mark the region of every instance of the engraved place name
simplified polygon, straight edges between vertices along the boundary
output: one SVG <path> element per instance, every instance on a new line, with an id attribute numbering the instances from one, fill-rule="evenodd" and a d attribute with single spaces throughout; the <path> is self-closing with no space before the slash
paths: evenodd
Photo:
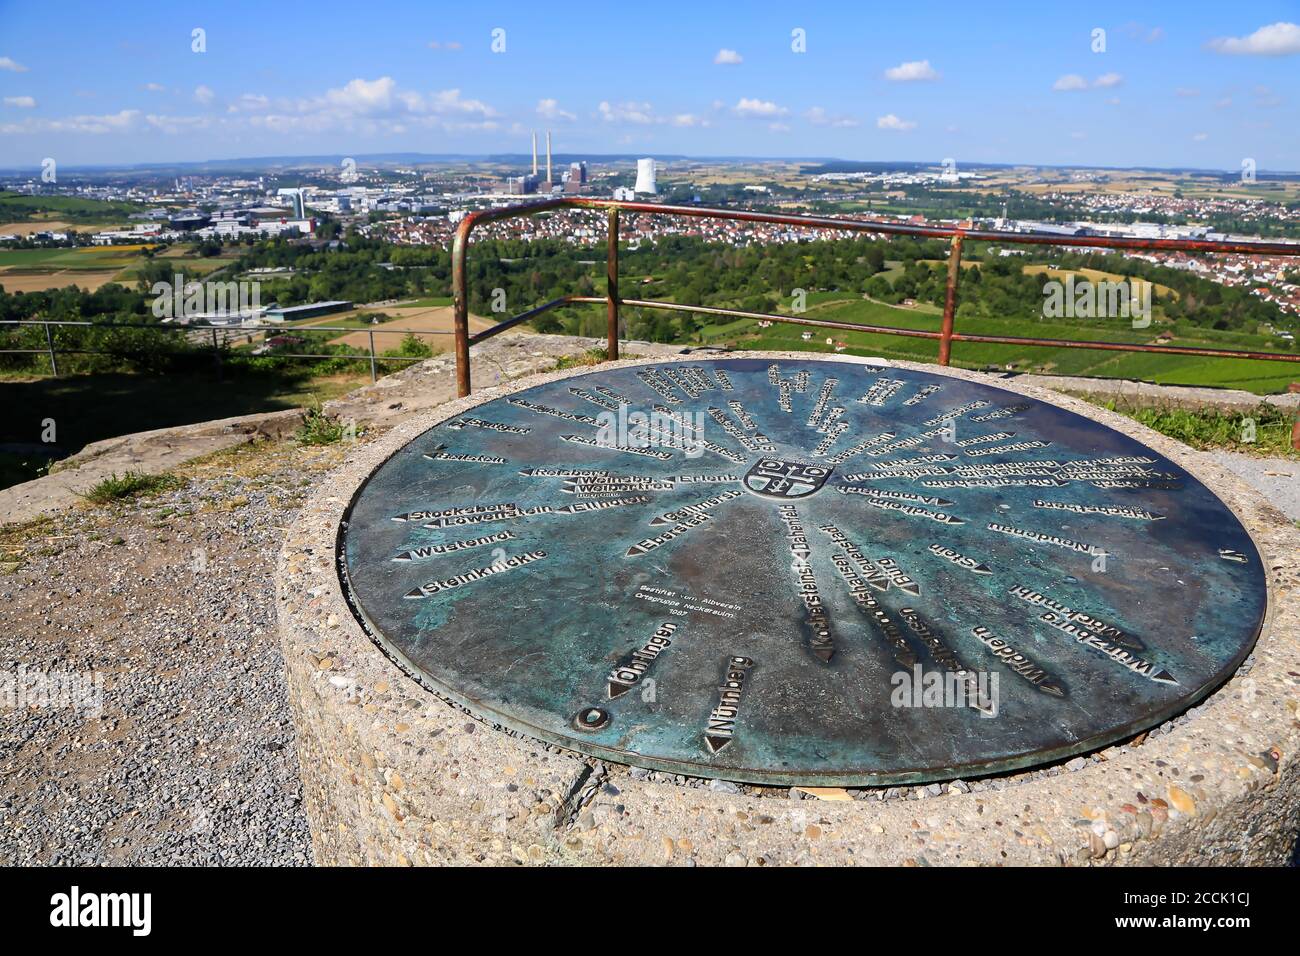
<path id="1" fill-rule="evenodd" d="M 547 551 L 533 551 L 514 556 L 508 556 L 490 565 L 448 578 L 430 582 L 406 593 L 403 598 L 410 599 L 426 598 L 446 590 L 457 588 L 524 566 L 547 557 Z"/>
<path id="2" fill-rule="evenodd" d="M 846 479 L 854 481 L 881 481 L 900 478 L 905 479 L 915 479 L 933 476 L 941 476 L 949 474 L 952 470 L 939 466 L 926 466 L 921 468 L 907 469 L 877 473 L 858 473 L 846 475 Z"/>
<path id="3" fill-rule="evenodd" d="M 671 528 L 653 537 L 644 539 L 631 547 L 625 553 L 624 557 L 636 557 L 658 548 L 687 533 L 712 519 L 706 512 L 690 513 Z"/>
<path id="4" fill-rule="evenodd" d="M 665 479 L 680 484 L 705 483 L 722 483 L 740 480 L 740 476 L 732 473 L 713 473 L 709 474 L 675 476 Z"/>
<path id="5" fill-rule="evenodd" d="M 697 503 L 684 506 L 677 510 L 655 517 L 649 522 L 652 526 L 656 526 L 680 521 L 691 515 L 706 514 L 712 509 L 723 502 L 742 496 L 743 492 L 736 490 L 729 490 L 705 499 Z"/>
<path id="6" fill-rule="evenodd" d="M 941 498 L 927 494 L 916 494 L 909 492 L 890 492 L 882 488 L 858 488 L 854 485 L 836 485 L 834 489 L 841 494 L 860 494 L 868 498 L 879 498 L 891 501 L 913 501 L 921 505 L 934 505 L 938 507 L 945 507 L 953 504 L 947 498 Z"/>
<path id="7" fill-rule="evenodd" d="M 693 446 L 702 448 L 720 456 L 735 464 L 741 464 L 748 460 L 745 456 L 699 435 L 696 424 L 684 416 L 671 410 L 665 406 L 655 405 L 653 410 L 682 426 L 683 434 L 689 436 L 688 441 Z M 681 437 L 657 429 L 652 426 L 650 431 L 665 441 L 681 443 Z"/>
<path id="8" fill-rule="evenodd" d="M 901 459 L 895 459 L 871 463 L 870 466 L 873 471 L 878 472 L 912 468 L 925 465 L 956 461 L 957 456 L 945 453 L 934 454 Z"/>
<path id="9" fill-rule="evenodd" d="M 935 426 L 964 415 L 971 411 L 989 406 L 989 402 L 981 400 L 976 400 L 944 411 L 922 423 L 925 427 Z"/>
<path id="10" fill-rule="evenodd" d="M 645 675 L 660 654 L 672 644 L 672 637 L 679 626 L 674 622 L 663 622 L 655 631 L 639 648 L 632 652 L 629 658 L 612 669 L 607 678 L 607 692 L 610 700 L 621 696 L 634 687 Z"/>
<path id="11" fill-rule="evenodd" d="M 394 561 L 409 561 L 425 559 L 513 539 L 515 535 L 510 530 L 466 540 L 415 548 L 400 553 L 393 558 Z"/>
<path id="12" fill-rule="evenodd" d="M 943 388 L 942 384 L 929 384 L 918 390 L 918 392 L 903 402 L 903 406 L 914 406 L 925 400 Z"/>
<path id="13" fill-rule="evenodd" d="M 829 403 L 835 388 L 838 384 L 838 380 L 830 376 L 824 382 L 806 424 L 809 428 L 816 428 L 818 423 Z"/>
<path id="14" fill-rule="evenodd" d="M 732 400 L 727 403 L 732 412 L 745 428 L 751 431 L 757 430 L 758 426 L 756 422 L 749 413 L 741 402 Z"/>
<path id="15" fill-rule="evenodd" d="M 792 413 L 792 392 L 793 388 L 792 383 L 787 380 L 783 380 L 778 383 L 778 405 L 783 412 L 788 413 Z"/>
<path id="16" fill-rule="evenodd" d="M 955 442 L 958 448 L 962 448 L 1002 441 L 1014 437 L 1016 433 L 1012 432 L 998 432 L 995 433 L 977 436 Z"/>
<path id="17" fill-rule="evenodd" d="M 572 394 L 584 400 L 597 405 L 603 408 L 616 412 L 620 411 L 623 406 L 619 403 L 575 387 L 571 387 L 567 390 Z"/>
<path id="18" fill-rule="evenodd" d="M 1088 613 L 1075 610 L 1031 588 L 1021 585 L 1015 585 L 1009 589 L 1008 593 L 1032 605 L 1049 610 L 1065 620 L 1082 625 L 1118 644 L 1132 649 L 1141 650 L 1145 649 L 1145 643 L 1138 638 Z"/>
<path id="19" fill-rule="evenodd" d="M 832 426 L 826 436 L 816 447 L 813 452 L 814 457 L 824 457 L 838 439 L 840 435 L 847 431 L 849 427 L 848 423 L 842 422 Z"/>
<path id="20" fill-rule="evenodd" d="M 612 477 L 612 473 L 606 470 L 563 468 L 557 468 L 535 467 L 522 469 L 518 472 L 521 476 L 536 477 L 582 478 L 586 477 L 595 478 L 605 478 Z"/>
<path id="21" fill-rule="evenodd" d="M 845 554 L 834 553 L 831 557 L 832 563 L 849 588 L 852 598 L 874 623 L 890 649 L 892 655 L 897 662 L 906 667 L 913 667 L 917 662 L 916 654 L 909 645 L 901 630 L 870 591 L 867 584 L 856 574 Z"/>
<path id="22" fill-rule="evenodd" d="M 672 453 L 648 448 L 643 448 L 622 444 L 608 444 L 586 436 L 570 435 L 561 435 L 561 440 L 567 442 L 605 450 L 637 455 L 665 461 L 671 461 L 673 457 Z"/>
<path id="23" fill-rule="evenodd" d="M 1040 616 L 1041 621 L 1067 634 L 1079 643 L 1102 652 L 1105 656 L 1133 672 L 1157 683 L 1178 685 L 1179 681 L 1167 670 L 1162 668 L 1158 670 L 1155 663 L 1138 657 L 1118 644 L 1107 640 L 1089 629 L 1064 618 L 1052 611 L 1047 611 Z"/>
<path id="24" fill-rule="evenodd" d="M 671 367 L 662 368 L 662 375 L 690 398 L 694 399 L 699 397 L 699 390 L 695 386 L 690 377 L 681 370 Z"/>
<path id="25" fill-rule="evenodd" d="M 617 478 L 612 477 L 607 479 L 597 478 L 577 478 L 564 480 L 561 487 L 563 493 L 576 495 L 582 497 L 616 494 L 629 491 L 665 491 L 674 490 L 676 486 L 672 481 L 663 479 Z"/>
<path id="26" fill-rule="evenodd" d="M 1040 543 L 1049 544 L 1079 553 L 1090 554 L 1100 553 L 1096 546 L 1083 543 L 1059 536 L 1019 528 L 994 522 L 987 524 L 988 530 Z"/>
<path id="27" fill-rule="evenodd" d="M 773 364 L 768 366 L 767 371 L 767 376 L 769 384 L 775 386 L 780 382 L 780 370 L 779 365 Z"/>
<path id="28" fill-rule="evenodd" d="M 437 519 L 447 517 L 455 517 L 507 511 L 511 512 L 518 511 L 517 506 L 512 503 L 495 503 L 489 504 L 445 509 L 434 511 L 415 511 L 393 516 L 392 520 L 402 522 L 417 522 Z"/>
<path id="29" fill-rule="evenodd" d="M 834 643 L 830 623 L 811 562 L 812 550 L 796 506 L 786 505 L 777 509 L 787 529 L 786 536 L 791 555 L 791 568 L 795 575 L 798 595 L 804 605 L 806 614 L 804 624 L 809 636 L 809 650 L 824 663 L 829 663 L 834 653 Z"/>
<path id="30" fill-rule="evenodd" d="M 710 416 L 722 429 L 746 448 L 752 451 L 775 451 L 775 446 L 761 432 L 751 436 L 747 434 L 719 408 L 710 406 L 707 411 Z"/>
<path id="31" fill-rule="evenodd" d="M 995 713 L 997 704 L 979 684 L 978 675 L 964 664 L 958 656 L 943 639 L 915 609 L 906 606 L 898 612 L 908 626 L 928 649 L 933 660 L 950 673 L 965 690 L 964 701 L 970 708 L 991 716 Z"/>
<path id="32" fill-rule="evenodd" d="M 852 494 L 865 496 L 870 498 L 913 502 L 941 507 L 951 506 L 954 502 L 944 498 L 907 492 L 892 491 L 878 488 L 865 488 L 848 485 L 836 485 L 836 490 L 843 494 Z"/>
<path id="33" fill-rule="evenodd" d="M 1009 406 L 978 416 L 972 416 L 970 420 L 974 422 L 985 422 L 1004 419 L 1029 409 L 1031 406 L 1027 403 L 1022 403 Z"/>
<path id="34" fill-rule="evenodd" d="M 433 453 L 424 453 L 423 458 L 434 461 L 469 462 L 492 464 L 506 464 L 506 458 L 495 456 L 472 455 L 452 453 L 436 449 Z"/>
<path id="35" fill-rule="evenodd" d="M 957 516 L 943 512 L 932 511 L 916 506 L 894 501 L 873 499 L 868 499 L 868 505 L 884 510 L 889 510 L 910 517 L 921 518 L 949 525 L 961 525 L 966 522 Z"/>
<path id="36" fill-rule="evenodd" d="M 458 430 L 468 427 L 472 427 L 487 430 L 516 434 L 527 434 L 531 432 L 530 428 L 526 427 L 509 425 L 501 423 L 487 421 L 475 418 L 462 417 L 448 423 L 447 428 L 454 430 Z"/>
<path id="37" fill-rule="evenodd" d="M 718 688 L 718 703 L 709 715 L 704 736 L 704 742 L 710 754 L 715 754 L 730 744 L 734 737 L 747 675 L 753 666 L 753 660 L 742 656 L 732 656 L 728 659 L 722 684 Z"/>
<path id="38" fill-rule="evenodd" d="M 878 457 L 896 450 L 921 445 L 942 434 L 944 430 L 940 428 L 923 432 L 917 435 L 904 439 L 899 439 L 866 451 L 869 456 Z"/>
<path id="39" fill-rule="evenodd" d="M 891 431 L 887 431 L 878 435 L 868 438 L 830 458 L 829 463 L 833 465 L 838 465 L 849 458 L 867 451 L 867 450 L 896 438 L 897 434 Z"/>
<path id="40" fill-rule="evenodd" d="M 794 375 L 794 383 L 795 391 L 800 394 L 806 393 L 810 379 L 810 372 L 806 369 L 801 369 Z"/>
<path id="41" fill-rule="evenodd" d="M 714 374 L 721 389 L 730 391 L 735 389 L 730 379 L 722 369 L 714 369 Z"/>
<path id="42" fill-rule="evenodd" d="M 1120 506 L 1114 506 L 1068 503 L 1036 499 L 1033 503 L 1034 507 L 1042 509 L 1066 511 L 1072 513 L 1124 517 L 1139 520 L 1154 521 L 1165 520 L 1165 516 L 1153 513 L 1142 509 Z"/>
<path id="43" fill-rule="evenodd" d="M 892 582 L 885 571 L 868 558 L 854 542 L 850 539 L 834 524 L 819 525 L 819 531 L 829 536 L 835 544 L 839 546 L 856 565 L 863 578 L 865 584 L 879 591 L 886 591 Z"/>
<path id="44" fill-rule="evenodd" d="M 422 525 L 426 529 L 437 529 L 516 519 L 535 515 L 552 513 L 555 509 L 545 505 L 521 509 L 514 505 L 506 505 L 500 511 L 459 515 L 446 515 L 427 522 Z"/>
<path id="45" fill-rule="evenodd" d="M 846 410 L 843 406 L 835 406 L 828 409 L 824 415 L 814 428 L 819 433 L 825 434 L 837 426 L 836 424 Z"/>
<path id="46" fill-rule="evenodd" d="M 550 513 L 559 514 L 576 514 L 650 502 L 651 498 L 647 496 L 632 496 L 623 498 L 614 498 L 577 502 L 567 505 L 548 509 Z"/>
<path id="47" fill-rule="evenodd" d="M 593 385 L 591 390 L 616 402 L 620 405 L 630 405 L 634 404 L 630 398 L 620 393 L 611 387 L 604 385 Z"/>
<path id="48" fill-rule="evenodd" d="M 1007 642 L 996 636 L 986 627 L 980 625 L 972 628 L 972 634 L 985 645 L 996 658 L 1011 671 L 1027 681 L 1038 690 L 1056 697 L 1066 697 L 1065 691 L 1059 680 Z"/>
<path id="49" fill-rule="evenodd" d="M 976 448 L 964 451 L 965 456 L 978 457 L 1015 452 L 1047 447 L 1053 443 L 1049 441 L 1039 440 L 1031 440 L 996 446 Z"/>
<path id="50" fill-rule="evenodd" d="M 876 563 L 884 572 L 892 585 L 905 593 L 914 596 L 919 596 L 921 592 L 920 585 L 900 567 L 895 559 L 891 557 L 876 558 Z"/>
<path id="51" fill-rule="evenodd" d="M 636 375 L 641 382 L 664 398 L 670 405 L 678 404 L 682 401 L 672 389 L 672 384 L 665 380 L 654 371 L 648 369 L 636 371 Z"/>
<path id="52" fill-rule="evenodd" d="M 920 483 L 926 487 L 938 489 L 963 487 L 974 488 L 994 488 L 1027 487 L 1056 488 L 1067 487 L 1070 482 L 1048 477 L 1034 477 L 1014 478 L 961 478 L 924 481 Z"/>
<path id="53" fill-rule="evenodd" d="M 882 378 L 878 378 L 857 401 L 860 404 L 881 407 L 906 383 L 901 380 Z"/>
<path id="54" fill-rule="evenodd" d="M 975 559 L 962 554 L 954 549 L 936 543 L 929 546 L 928 550 L 935 555 L 975 574 L 993 574 L 992 569 L 985 564 Z"/>
<path id="55" fill-rule="evenodd" d="M 543 414 L 565 420 L 599 427 L 601 422 L 590 416 L 568 412 L 548 406 L 537 404 L 524 399 L 513 397 L 507 397 L 507 402 L 539 414 Z"/>

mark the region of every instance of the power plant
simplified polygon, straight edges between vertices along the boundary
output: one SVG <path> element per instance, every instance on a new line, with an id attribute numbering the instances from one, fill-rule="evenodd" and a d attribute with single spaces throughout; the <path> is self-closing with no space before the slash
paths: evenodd
<path id="1" fill-rule="evenodd" d="M 655 162 L 653 158 L 644 158 L 637 161 L 637 174 L 634 191 L 639 194 L 656 194 L 655 170 Z"/>

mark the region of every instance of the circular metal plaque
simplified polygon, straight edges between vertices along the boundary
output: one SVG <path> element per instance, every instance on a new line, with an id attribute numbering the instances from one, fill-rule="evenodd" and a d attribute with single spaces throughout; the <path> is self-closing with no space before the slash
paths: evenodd
<path id="1" fill-rule="evenodd" d="M 1245 528 L 1217 497 L 1180 467 L 1137 441 L 1053 405 L 952 377 L 850 361 L 738 358 L 600 368 L 483 403 L 426 431 L 379 467 L 356 494 L 340 532 L 340 573 L 358 618 L 381 647 L 428 687 L 509 728 L 601 758 L 686 774 L 772 784 L 855 785 L 916 782 L 1015 769 L 1083 752 L 1153 726 L 1203 697 L 1229 676 L 1254 645 L 1267 607 L 1261 560 Z"/>

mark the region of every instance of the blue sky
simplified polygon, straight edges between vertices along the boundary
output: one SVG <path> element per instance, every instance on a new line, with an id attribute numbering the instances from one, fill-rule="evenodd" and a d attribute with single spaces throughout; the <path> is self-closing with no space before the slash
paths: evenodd
<path id="1" fill-rule="evenodd" d="M 1248 156 L 1263 170 L 1300 171 L 1300 3 L 769 3 L 423 2 L 15 3 L 0 0 L 0 166 L 36 166 L 47 156 L 66 166 L 305 154 L 525 152 L 530 129 L 553 129 L 556 150 L 568 153 L 683 153 L 692 155 L 833 156 L 848 159 L 1199 167 L 1237 170 Z M 193 29 L 205 30 L 206 52 L 193 52 Z M 794 30 L 804 30 L 806 52 L 792 50 Z M 495 29 L 504 30 L 504 52 L 492 52 Z M 1097 28 L 1105 31 L 1105 52 L 1093 52 Z"/>

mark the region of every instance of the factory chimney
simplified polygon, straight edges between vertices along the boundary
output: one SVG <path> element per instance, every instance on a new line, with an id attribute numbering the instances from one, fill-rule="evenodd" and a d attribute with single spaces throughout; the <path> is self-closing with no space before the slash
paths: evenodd
<path id="1" fill-rule="evenodd" d="M 551 143 L 551 133 L 547 130 L 546 137 L 546 157 L 547 175 L 546 180 L 548 184 L 553 183 L 552 172 Z"/>
<path id="2" fill-rule="evenodd" d="M 535 178 L 539 170 L 538 169 L 537 137 L 535 131 L 532 134 L 532 174 Z"/>

